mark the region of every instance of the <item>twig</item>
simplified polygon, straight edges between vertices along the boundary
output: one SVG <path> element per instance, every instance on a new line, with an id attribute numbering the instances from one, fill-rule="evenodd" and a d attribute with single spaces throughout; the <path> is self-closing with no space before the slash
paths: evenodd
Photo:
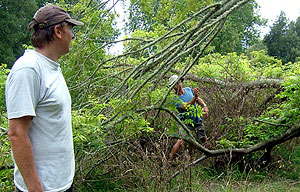
<path id="1" fill-rule="evenodd" d="M 290 127 L 290 125 L 284 124 L 279 124 L 272 122 L 262 120 L 258 119 L 252 119 L 255 121 L 267 124 L 277 126 Z"/>
<path id="2" fill-rule="evenodd" d="M 0 127 L 0 128 L 3 132 L 7 132 L 8 130 L 6 128 Z"/>
<path id="3" fill-rule="evenodd" d="M 0 129 L 2 132 L 0 135 L 1 138 L 2 136 L 8 134 L 8 130 L 2 127 L 0 127 Z"/>
<path id="4" fill-rule="evenodd" d="M 191 163 L 183 168 L 182 168 L 178 171 L 174 173 L 176 174 L 173 174 L 171 178 L 167 180 L 167 183 L 169 183 L 177 176 L 186 169 L 190 167 L 194 166 L 199 163 L 210 157 L 211 156 L 204 156 L 200 158 Z"/>

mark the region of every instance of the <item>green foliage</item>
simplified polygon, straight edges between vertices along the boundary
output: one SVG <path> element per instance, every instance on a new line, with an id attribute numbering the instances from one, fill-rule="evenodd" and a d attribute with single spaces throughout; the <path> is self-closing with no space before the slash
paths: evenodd
<path id="1" fill-rule="evenodd" d="M 5 92 L 5 84 L 7 76 L 8 72 L 9 74 L 9 69 L 6 69 L 6 65 L 4 64 L 0 66 L 0 128 L 1 126 L 0 133 L 0 188 L 4 190 L 5 191 L 13 191 L 14 187 L 12 184 L 13 183 L 13 179 L 12 177 L 13 173 L 11 156 L 10 149 L 10 144 L 6 132 L 5 134 L 5 130 L 8 130 L 8 122 L 6 116 Z"/>
<path id="2" fill-rule="evenodd" d="M 7 76 L 7 75 L 9 71 L 10 70 L 6 69 L 6 65 L 5 64 L 1 64 L 3 65 L 0 65 L 0 110 L 1 114 L 6 111 L 5 98 L 5 84 Z"/>
<path id="3" fill-rule="evenodd" d="M 8 169 L 6 170 L 0 170 L 0 186 L 3 191 L 14 191 L 15 187 L 13 184 L 13 179 L 12 177 L 13 173 L 13 169 Z"/>
<path id="4" fill-rule="evenodd" d="M 300 22 L 300 18 L 298 18 L 296 22 L 293 21 L 289 23 L 288 19 L 286 17 L 284 12 L 281 12 L 279 16 L 271 28 L 270 32 L 264 37 L 264 42 L 268 49 L 268 54 L 282 60 L 283 63 L 294 62 L 295 62 L 300 55 L 300 42 L 299 44 L 300 37 L 299 30 Z"/>
<path id="5" fill-rule="evenodd" d="M 278 126 L 270 125 L 266 123 L 265 124 L 263 123 L 254 122 L 247 125 L 248 126 L 244 129 L 245 135 L 245 139 L 243 139 L 243 142 L 249 145 L 254 144 L 255 144 L 261 141 L 265 141 L 273 137 L 275 137 L 283 133 L 287 128 L 283 126 Z M 263 119 L 267 122 L 271 122 L 272 120 L 271 118 L 265 117 L 266 118 L 260 117 Z"/>
<path id="6" fill-rule="evenodd" d="M 282 159 L 284 160 L 279 160 L 277 161 L 278 165 L 275 166 L 277 167 L 272 168 L 272 171 L 276 171 L 276 172 L 280 177 L 284 177 L 293 180 L 299 180 L 300 176 L 299 177 L 300 169 L 300 150 L 299 143 L 299 139 L 296 139 L 293 141 L 288 145 L 284 145 L 286 144 L 281 145 L 275 149 L 276 153 L 276 158 Z"/>
<path id="7" fill-rule="evenodd" d="M 283 85 L 285 90 L 278 95 L 281 99 L 284 99 L 283 103 L 277 108 L 271 110 L 270 113 L 275 115 L 278 117 L 278 121 L 284 123 L 294 125 L 292 124 L 297 124 L 299 123 L 300 113 L 300 76 L 296 76 L 298 77 L 292 77 L 287 80 Z"/>
<path id="8" fill-rule="evenodd" d="M 72 123 L 73 133 L 74 143 L 76 147 L 81 147 L 86 145 L 90 145 L 94 146 L 95 144 L 98 145 L 103 145 L 103 141 L 102 140 L 105 135 L 103 135 L 103 131 L 101 126 L 99 125 L 101 121 L 105 118 L 101 115 L 100 115 L 96 117 L 88 112 L 84 111 L 73 111 L 72 114 Z"/>
<path id="9" fill-rule="evenodd" d="M 127 25 L 128 30 L 134 33 L 138 31 L 152 32 L 159 33 L 163 31 L 168 31 L 179 23 L 204 7 L 218 1 L 208 0 L 201 1 L 195 0 L 188 0 L 170 1 L 162 0 L 158 1 L 154 0 L 142 0 L 144 1 L 130 0 L 130 11 L 129 22 Z M 232 52 L 243 53 L 250 46 L 255 44 L 258 40 L 259 33 L 255 26 L 258 25 L 262 25 L 265 23 L 259 16 L 255 15 L 255 9 L 257 5 L 253 0 L 230 15 L 227 20 L 223 29 L 211 44 L 211 49 L 218 53 L 225 54 Z M 183 25 L 176 31 L 182 32 L 186 31 L 193 27 L 197 21 L 201 20 L 201 17 L 190 20 L 192 21 Z"/>
<path id="10" fill-rule="evenodd" d="M 228 132 L 223 136 L 221 137 L 219 141 L 216 141 L 216 143 L 224 147 L 225 148 L 238 148 L 248 146 L 254 144 L 254 142 L 248 140 L 242 139 L 243 133 L 242 135 L 241 128 L 241 127 L 245 127 L 248 123 L 248 120 L 243 117 L 244 116 L 240 116 L 236 118 L 232 118 L 226 117 L 227 123 L 222 126 L 221 129 L 225 129 L 226 126 L 230 126 L 230 128 Z"/>
<path id="11" fill-rule="evenodd" d="M 247 56 L 250 57 L 251 53 L 255 51 L 258 51 L 256 52 L 263 50 L 267 53 L 267 47 L 263 42 L 263 40 L 256 40 L 258 41 L 254 44 L 247 48 L 246 53 Z"/>
<path id="12" fill-rule="evenodd" d="M 94 145 L 102 146 L 106 144 L 106 142 L 111 142 L 104 139 L 108 137 L 112 134 L 117 134 L 113 137 L 121 139 L 129 139 L 133 136 L 139 135 L 143 132 L 150 132 L 154 129 L 150 127 L 150 123 L 139 113 L 135 112 L 134 110 L 136 103 L 132 101 L 126 100 L 113 99 L 109 102 L 105 104 L 101 103 L 101 105 L 98 100 L 90 98 L 89 102 L 91 107 L 87 109 L 83 109 L 80 111 L 73 111 L 72 115 L 73 119 L 72 123 L 74 136 L 74 141 L 75 145 L 89 145 L 96 146 Z M 104 126 L 100 124 L 113 117 L 120 120 L 121 122 L 117 120 L 118 124 L 112 126 L 111 125 Z M 105 110 L 113 110 L 113 113 L 110 113 L 110 116 L 98 112 Z"/>
<path id="13" fill-rule="evenodd" d="M 214 52 L 224 55 L 228 53 L 237 52 L 238 54 L 245 53 L 246 49 L 260 41 L 259 40 L 259 32 L 256 26 L 260 26 L 265 25 L 266 22 L 257 15 L 255 14 L 255 10 L 258 5 L 253 1 L 251 1 L 245 5 L 237 10 L 228 17 L 226 22 L 221 32 L 217 36 L 212 43 L 211 46 L 214 47 Z"/>
<path id="14" fill-rule="evenodd" d="M 285 132 L 289 128 L 285 125 L 298 125 L 300 116 L 300 99 L 300 76 L 289 79 L 283 83 L 284 91 L 276 96 L 284 100 L 281 104 L 276 104 L 271 107 L 269 111 L 262 115 L 257 119 L 260 121 L 256 121 L 245 124 L 243 131 L 243 138 L 236 138 L 236 134 L 233 134 L 229 132 L 227 136 L 223 138 L 218 142 L 225 147 L 244 147 L 249 145 L 253 145 L 259 142 L 268 140 L 269 139 L 280 135 Z M 234 120 L 231 124 L 231 126 L 235 124 Z"/>
<path id="15" fill-rule="evenodd" d="M 136 30 L 154 31 L 157 26 L 162 25 L 169 29 L 176 25 L 186 18 L 191 15 L 191 13 L 195 12 L 199 10 L 205 6 L 210 4 L 214 1 L 208 0 L 201 1 L 193 0 L 182 0 L 176 1 L 158 0 L 160 1 L 152 0 L 142 0 L 144 1 L 131 0 L 129 9 L 130 13 L 129 18 L 128 28 L 132 33 Z M 191 26 L 182 26 L 182 29 L 185 30 Z"/>
<path id="16" fill-rule="evenodd" d="M 284 90 L 275 98 L 283 103 L 276 103 L 269 108 L 258 117 L 251 114 L 248 117 L 240 114 L 226 116 L 222 123 L 218 125 L 221 133 L 224 132 L 216 143 L 226 148 L 231 147 L 246 147 L 282 134 L 288 128 L 285 126 L 281 126 L 281 124 L 288 124 L 293 125 L 297 124 L 297 119 L 299 119 L 299 73 L 299 63 L 290 63 L 283 65 L 281 61 L 267 55 L 263 50 L 252 52 L 249 57 L 242 55 L 238 56 L 235 52 L 226 55 L 214 54 L 208 55 L 200 59 L 198 66 L 191 69 L 191 72 L 199 77 L 206 77 L 214 79 L 222 87 L 226 88 L 226 84 L 245 83 L 256 81 L 264 81 L 264 79 L 285 79 Z M 221 96 L 217 95 L 211 95 L 206 99 L 211 102 L 215 100 L 216 105 L 222 104 L 220 100 L 234 104 L 234 100 L 240 97 L 241 92 L 226 95 L 221 89 Z M 249 101 L 249 110 L 254 106 L 260 107 L 265 100 L 264 98 L 267 93 L 262 90 L 258 93 L 253 93 L 256 101 Z M 185 64 L 181 64 L 176 66 L 179 70 Z M 253 118 L 258 118 L 259 121 L 253 121 Z M 241 99 L 247 100 L 245 97 Z M 209 89 L 209 86 L 204 89 Z M 215 130 L 219 131 L 217 127 Z M 194 86 L 200 86 L 196 84 Z M 228 102 L 226 98 L 228 96 Z"/>
<path id="17" fill-rule="evenodd" d="M 235 53 L 230 53 L 226 55 L 216 54 L 211 54 L 204 57 L 199 60 L 199 64 L 190 71 L 200 77 L 208 77 L 220 80 L 226 80 L 232 82 L 246 82 L 264 79 L 265 78 L 278 79 L 282 79 L 289 76 L 284 73 L 291 75 L 295 75 L 300 73 L 296 71 L 300 68 L 298 63 L 286 65 L 282 65 L 281 61 L 265 54 L 264 50 L 252 52 L 249 57 L 242 55 L 238 55 Z"/>
<path id="18" fill-rule="evenodd" d="M 13 163 L 11 158 L 10 147 L 10 143 L 8 139 L 7 134 L 4 133 L 4 130 L 1 129 L 0 132 L 0 179 L 0 188 L 4 190 L 5 191 L 13 191 L 14 187 L 13 182 L 13 171 L 12 166 L 13 168 Z M 0 119 L 0 126 L 3 128 L 8 129 L 8 123 L 2 115 L 6 115 L 5 114 L 1 114 Z"/>
<path id="19" fill-rule="evenodd" d="M 298 183 L 297 184 L 298 179 L 289 179 L 281 174 L 280 172 L 284 170 L 286 171 L 290 170 L 286 166 L 288 165 L 295 166 L 291 164 L 287 164 L 283 167 L 281 167 L 278 172 L 279 165 L 280 160 L 277 162 L 276 160 L 276 169 L 267 170 L 265 169 L 257 171 L 258 170 L 252 170 L 249 172 L 245 172 L 239 169 L 238 165 L 221 167 L 210 167 L 206 165 L 200 166 L 191 170 L 187 169 L 185 173 L 182 173 L 184 176 L 176 178 L 173 180 L 167 191 L 179 191 L 185 189 L 185 190 L 189 189 L 193 191 L 202 191 L 209 190 L 227 192 L 225 191 L 234 192 L 245 191 L 256 192 L 261 191 L 265 192 L 284 191 L 289 191 L 294 192 L 299 191 L 300 187 Z M 293 172 L 294 174 L 298 172 Z"/>
<path id="20" fill-rule="evenodd" d="M 22 44 L 30 44 L 30 35 L 28 31 L 28 24 L 31 20 L 33 15 L 36 11 L 37 7 L 35 0 L 1 0 L 0 5 L 1 9 L 0 10 L 0 29 L 1 27 L 0 34 L 0 63 L 4 63 L 8 64 L 9 69 L 16 59 L 23 53 L 23 49 Z"/>
<path id="21" fill-rule="evenodd" d="M 113 12 L 109 12 L 102 2 L 98 1 L 80 0 L 74 4 L 68 4 L 67 1 L 60 1 L 59 5 L 68 11 L 72 13 L 72 17 L 81 21 L 86 25 L 79 27 L 74 27 L 74 32 L 75 38 L 72 42 L 70 52 L 59 61 L 62 65 L 62 69 L 68 85 L 72 88 L 70 92 L 72 97 L 72 103 L 79 108 L 88 101 L 88 94 L 97 95 L 103 90 L 97 85 L 86 90 L 81 84 L 88 82 L 92 82 L 103 78 L 100 82 L 103 88 L 111 84 L 113 80 L 110 78 L 106 78 L 106 71 L 98 68 L 100 64 L 109 57 L 106 53 L 106 49 L 105 45 L 116 38 L 119 33 L 117 29 L 115 29 L 115 15 Z M 90 80 L 89 78 L 93 73 L 93 76 Z"/>

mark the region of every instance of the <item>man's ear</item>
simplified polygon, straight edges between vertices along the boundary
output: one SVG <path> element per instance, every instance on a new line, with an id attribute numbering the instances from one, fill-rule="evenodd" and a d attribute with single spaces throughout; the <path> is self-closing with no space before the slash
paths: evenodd
<path id="1" fill-rule="evenodd" d="M 59 39 L 63 38 L 62 37 L 62 29 L 63 31 L 62 27 L 58 26 L 57 24 L 54 28 L 54 35 Z"/>

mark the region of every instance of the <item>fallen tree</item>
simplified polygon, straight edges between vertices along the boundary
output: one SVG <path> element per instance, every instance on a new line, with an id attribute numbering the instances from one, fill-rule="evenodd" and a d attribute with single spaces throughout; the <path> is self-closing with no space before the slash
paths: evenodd
<path id="1" fill-rule="evenodd" d="M 194 165 L 208 158 L 231 154 L 242 156 L 260 150 L 270 151 L 275 143 L 271 140 L 267 143 L 260 142 L 246 148 L 239 148 L 211 150 L 204 147 L 195 140 L 183 124 L 172 111 L 170 101 L 172 88 L 165 88 L 165 79 L 169 77 L 170 73 L 177 73 L 180 77 L 184 77 L 192 82 L 210 85 L 200 90 L 211 91 L 204 96 L 209 105 L 213 117 L 220 117 L 217 122 L 213 122 L 218 126 L 210 125 L 217 130 L 223 122 L 227 123 L 223 131 L 225 132 L 234 126 L 240 126 L 226 120 L 226 118 L 236 120 L 241 116 L 247 120 L 258 116 L 263 113 L 282 89 L 282 80 L 271 78 L 266 78 L 253 81 L 240 81 L 219 79 L 206 76 L 198 76 L 190 72 L 192 68 L 198 67 L 200 59 L 205 55 L 205 51 L 212 41 L 222 29 L 228 16 L 240 7 L 249 2 L 249 0 L 226 0 L 208 6 L 192 14 L 186 19 L 159 36 L 140 38 L 125 38 L 123 41 L 129 44 L 134 41 L 133 46 L 127 46 L 124 54 L 108 57 L 103 61 L 92 57 L 103 48 L 115 42 L 109 42 L 85 55 L 82 66 L 86 65 L 90 61 L 97 65 L 79 81 L 73 81 L 71 90 L 79 94 L 74 94 L 75 108 L 86 114 L 77 113 L 74 117 L 84 122 L 75 124 L 75 130 L 84 130 L 75 137 L 75 141 L 83 141 L 77 143 L 78 155 L 77 159 L 79 165 L 86 165 L 88 171 L 82 166 L 78 168 L 77 173 L 82 181 L 93 180 L 92 176 L 99 171 L 98 167 L 103 166 L 104 173 L 98 175 L 104 175 L 113 171 L 120 171 L 123 175 L 131 173 L 135 176 L 135 171 L 140 170 L 140 167 L 134 167 L 135 160 L 143 159 L 147 149 L 136 154 L 135 146 L 143 133 L 162 127 L 173 126 L 169 116 L 188 132 L 190 136 L 184 139 L 206 155 L 190 164 Z M 217 136 L 213 135 L 212 141 L 218 141 L 223 133 L 218 130 Z M 183 32 L 180 28 L 193 20 L 195 22 Z M 286 138 L 293 138 L 294 132 Z M 169 135 L 175 139 L 179 136 Z M 156 46 L 161 48 L 152 51 Z M 219 114 L 213 114 L 216 110 Z M 286 128 L 291 129 L 290 124 Z M 284 140 L 278 140 L 280 144 Z M 265 97 L 260 98 L 260 94 Z M 161 135 L 166 134 L 161 131 Z"/>
<path id="2" fill-rule="evenodd" d="M 221 88 L 226 87 L 230 89 L 243 87 L 241 88 L 246 89 L 250 89 L 248 90 L 259 88 L 257 89 L 270 88 L 282 89 L 282 83 L 285 81 L 281 79 L 273 79 L 263 78 L 260 80 L 253 81 L 244 83 L 236 82 L 227 82 L 213 78 L 201 77 L 195 75 L 191 73 L 187 73 L 184 77 L 185 79 L 199 83 L 208 83 L 212 85 L 217 86 Z M 176 69 L 171 69 L 171 73 L 172 72 L 179 75 L 183 73 L 184 72 Z M 170 76 L 166 76 L 167 79 Z"/>
<path id="3" fill-rule="evenodd" d="M 212 157 L 228 155 L 231 157 L 235 155 L 242 156 L 258 151 L 265 151 L 264 157 L 265 156 L 270 156 L 271 151 L 273 147 L 280 144 L 290 140 L 296 137 L 300 137 L 300 127 L 299 125 L 297 126 L 293 126 L 289 128 L 286 132 L 281 135 L 259 143 L 253 146 L 246 148 L 241 148 L 235 149 L 237 148 L 227 149 L 211 150 L 207 149 L 193 139 L 189 138 L 184 138 L 185 141 L 196 147 L 197 147 L 198 150 L 202 151 L 205 155 L 191 163 L 187 166 L 176 172 L 168 181 L 169 182 L 177 176 L 183 171 L 187 168 L 195 165 L 199 163 L 208 158 Z M 178 139 L 181 137 L 173 137 Z"/>

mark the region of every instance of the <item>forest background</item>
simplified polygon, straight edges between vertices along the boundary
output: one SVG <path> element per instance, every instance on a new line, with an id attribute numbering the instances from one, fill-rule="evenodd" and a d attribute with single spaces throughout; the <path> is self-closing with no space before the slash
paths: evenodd
<path id="1" fill-rule="evenodd" d="M 8 124 L 5 107 L 4 90 L 6 77 L 13 63 L 23 52 L 25 48 L 32 48 L 27 26 L 37 8 L 48 3 L 56 3 L 65 9 L 76 19 L 83 21 L 86 25 L 74 29 L 75 38 L 69 54 L 60 59 L 61 66 L 72 96 L 72 119 L 76 161 L 75 191 L 247 191 L 299 191 L 300 153 L 299 141 L 300 131 L 299 123 L 300 105 L 300 17 L 295 21 L 289 21 L 282 11 L 272 26 L 270 32 L 261 39 L 258 27 L 266 24 L 266 20 L 256 14 L 257 5 L 255 1 L 247 0 L 179 0 L 175 1 L 161 0 L 130 0 L 129 10 L 129 20 L 126 24 L 126 38 L 117 41 L 120 30 L 116 26 L 117 14 L 114 10 L 114 6 L 123 1 L 75 0 L 1 0 L 0 5 L 0 61 L 1 65 L 0 70 L 0 139 L 1 143 L 0 168 L 0 191 L 13 191 L 13 168 L 7 134 Z M 165 87 L 171 74 L 176 74 L 185 78 L 185 85 L 200 88 L 200 96 L 208 105 L 211 114 L 204 121 L 209 139 L 204 146 L 198 143 L 178 118 L 176 109 L 171 102 L 173 97 L 172 88 Z M 167 161 L 171 148 L 179 136 L 178 131 L 182 126 L 189 135 L 184 138 L 188 144 L 180 152 L 172 166 Z M 109 49 L 116 43 L 122 43 L 125 51 L 119 55 L 110 54 Z"/>

